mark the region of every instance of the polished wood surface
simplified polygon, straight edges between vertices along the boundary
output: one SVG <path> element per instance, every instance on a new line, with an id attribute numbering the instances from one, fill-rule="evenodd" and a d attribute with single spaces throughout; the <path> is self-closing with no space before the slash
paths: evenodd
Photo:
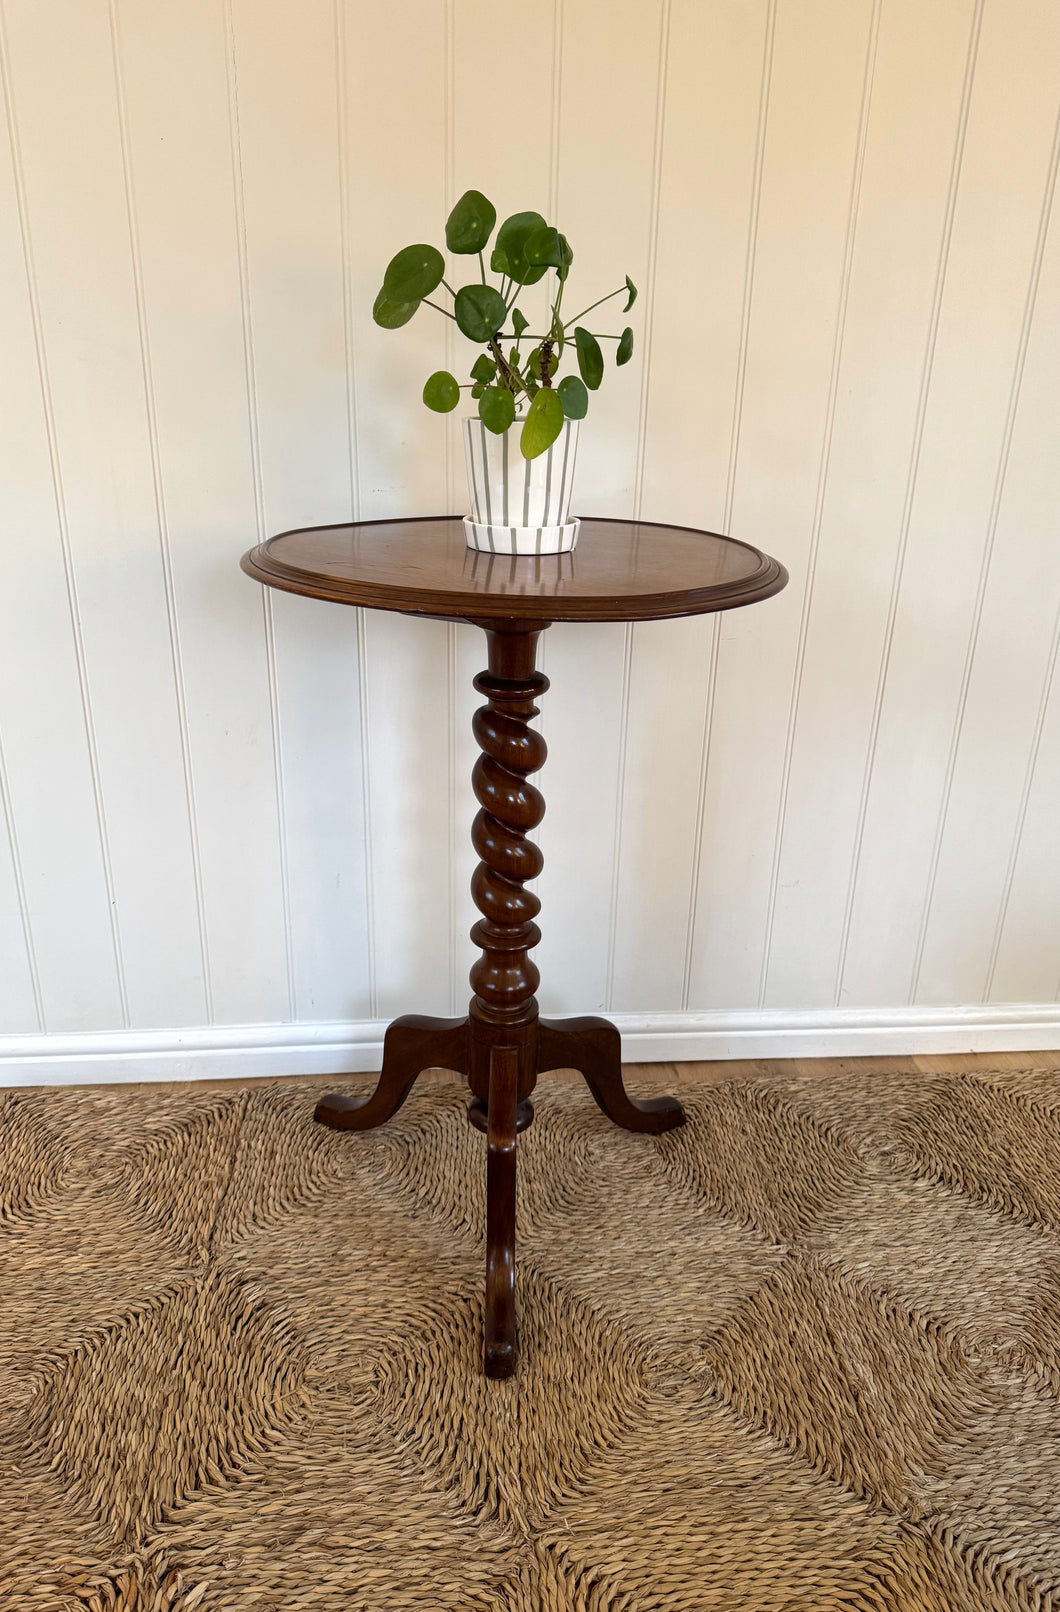
<path id="1" fill-rule="evenodd" d="M 539 633 L 554 621 L 644 620 L 732 608 L 776 593 L 788 580 L 782 565 L 749 546 L 689 529 L 625 521 L 585 521 L 574 553 L 523 559 L 486 555 L 467 549 L 461 521 L 442 518 L 329 527 L 281 534 L 243 557 L 243 570 L 266 585 L 340 602 L 478 623 L 486 632 L 489 665 L 474 681 L 485 702 L 475 713 L 472 727 L 480 751 L 471 780 L 479 806 L 471 834 L 479 859 L 470 889 L 480 917 L 470 932 L 481 954 L 470 972 L 473 994 L 466 1019 L 398 1018 L 386 1031 L 380 1080 L 367 1099 L 328 1094 L 317 1103 L 315 1119 L 336 1130 L 363 1130 L 383 1123 L 397 1112 L 423 1069 L 446 1066 L 465 1076 L 472 1092 L 468 1120 L 487 1135 L 487 1268 L 483 1366 L 491 1378 L 512 1376 L 517 1364 L 515 1261 L 516 1137 L 534 1118 L 530 1098 L 540 1073 L 561 1067 L 581 1073 L 605 1116 L 628 1130 L 656 1134 L 684 1123 L 683 1108 L 670 1096 L 634 1101 L 623 1087 L 619 1031 L 605 1018 L 540 1021 L 535 993 L 540 973 L 528 954 L 540 942 L 538 896 L 525 888 L 542 870 L 542 854 L 527 835 L 544 817 L 544 797 L 528 779 L 545 764 L 546 742 L 530 725 L 550 682 L 535 668 Z"/>
<path id="2" fill-rule="evenodd" d="M 420 1074 L 428 1067 L 445 1067 L 467 1074 L 468 1021 L 466 1017 L 447 1020 L 418 1015 L 404 1015 L 389 1024 L 384 1036 L 383 1069 L 374 1091 L 368 1098 L 352 1098 L 335 1094 L 326 1095 L 317 1104 L 313 1118 L 335 1130 L 366 1130 L 385 1123 L 400 1109 Z"/>
<path id="3" fill-rule="evenodd" d="M 517 1049 L 509 1046 L 495 1046 L 490 1053 L 487 1146 L 487 1216 L 486 1293 L 483 1362 L 487 1377 L 506 1378 L 514 1374 L 516 1358 L 515 1263 L 516 1211 L 516 1120 L 519 1061 Z"/>
<path id="4" fill-rule="evenodd" d="M 476 1098 L 488 1100 L 491 1050 L 500 1043 L 516 1048 L 518 1060 L 518 1100 L 528 1099 L 536 1082 L 536 1039 L 538 970 L 527 954 L 542 938 L 535 921 L 541 902 L 524 884 L 539 874 L 543 865 L 542 851 L 525 836 L 541 822 L 545 808 L 543 797 L 527 776 L 543 767 L 547 752 L 543 736 L 528 725 L 539 713 L 535 702 L 549 687 L 548 679 L 534 669 L 537 632 L 487 632 L 489 668 L 473 680 L 476 690 L 488 699 L 474 714 L 473 731 L 481 752 L 472 772 L 472 786 L 480 807 L 472 826 L 472 842 L 481 859 L 472 874 L 471 894 L 481 915 L 470 936 L 483 953 L 468 976 L 474 993 L 469 1008 L 471 1031 L 469 1081 Z"/>
<path id="5" fill-rule="evenodd" d="M 577 547 L 569 554 L 520 557 L 485 554 L 467 548 L 462 521 L 451 516 L 426 519 L 385 521 L 296 530 L 275 536 L 243 557 L 242 568 L 259 582 L 291 592 L 352 604 L 413 614 L 473 621 L 634 621 L 691 615 L 741 606 L 777 593 L 788 581 L 784 566 L 755 548 L 732 539 L 688 528 L 624 520 L 583 519 Z"/>
<path id="6" fill-rule="evenodd" d="M 622 1077 L 620 1032 L 607 1020 L 593 1015 L 561 1021 L 541 1020 L 539 1026 L 539 1057 L 543 1068 L 571 1067 L 582 1075 L 600 1109 L 612 1122 L 629 1131 L 658 1134 L 682 1124 L 685 1117 L 680 1103 L 674 1097 L 664 1096 L 638 1101 L 627 1095 Z"/>

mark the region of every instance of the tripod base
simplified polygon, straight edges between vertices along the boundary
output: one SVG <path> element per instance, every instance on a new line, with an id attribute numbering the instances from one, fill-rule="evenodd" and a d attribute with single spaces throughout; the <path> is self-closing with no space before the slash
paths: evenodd
<path id="1" fill-rule="evenodd" d="M 383 1067 L 374 1091 L 367 1099 L 330 1095 L 318 1101 L 314 1118 L 334 1130 L 368 1130 L 386 1122 L 400 1109 L 421 1072 L 434 1067 L 453 1069 L 469 1078 L 473 1093 L 468 1120 L 487 1135 L 487 1253 L 484 1369 L 488 1377 L 505 1378 L 513 1375 L 517 1360 L 515 1313 L 515 1228 L 516 1136 L 532 1122 L 533 1108 L 528 1099 L 539 1074 L 555 1069 L 573 1069 L 582 1075 L 600 1109 L 616 1124 L 631 1131 L 658 1134 L 685 1123 L 681 1103 L 669 1096 L 637 1101 L 626 1092 L 622 1077 L 620 1035 L 608 1020 L 596 1017 L 535 1021 L 507 1029 L 485 1025 L 471 1018 L 445 1020 L 409 1014 L 392 1022 L 385 1035 Z"/>

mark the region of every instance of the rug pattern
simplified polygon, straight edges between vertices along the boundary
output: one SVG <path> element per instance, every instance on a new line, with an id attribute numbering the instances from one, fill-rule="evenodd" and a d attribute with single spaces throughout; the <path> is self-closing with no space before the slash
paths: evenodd
<path id="1" fill-rule="evenodd" d="M 776 1073 L 712 1086 L 639 1070 L 631 1083 L 642 1095 L 670 1087 L 686 1102 L 688 1126 L 655 1139 L 612 1128 L 573 1078 L 548 1079 L 538 1090 L 534 1126 L 520 1138 L 518 1242 L 521 1367 L 511 1383 L 487 1383 L 481 1374 L 485 1138 L 469 1127 L 455 1077 L 427 1075 L 396 1119 L 378 1132 L 339 1136 L 311 1124 L 314 1096 L 326 1089 L 365 1091 L 367 1078 L 212 1086 L 93 1088 L 0 1094 L 0 1609 L 4 1612 L 399 1612 L 839 1612 L 1040 1612 L 1059 1607 L 1057 1084 L 1045 1074 L 864 1075 L 855 1066 L 831 1076 Z"/>

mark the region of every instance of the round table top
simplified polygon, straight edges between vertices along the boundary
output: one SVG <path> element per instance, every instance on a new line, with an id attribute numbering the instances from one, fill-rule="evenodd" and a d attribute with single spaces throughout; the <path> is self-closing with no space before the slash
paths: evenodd
<path id="1" fill-rule="evenodd" d="M 577 547 L 570 553 L 521 557 L 480 552 L 467 548 L 462 520 L 453 516 L 368 522 L 302 529 L 279 534 L 244 555 L 243 571 L 266 585 L 313 597 L 410 614 L 470 621 L 631 621 L 677 617 L 732 608 L 766 598 L 786 586 L 787 573 L 780 563 L 745 543 L 695 529 L 628 520 L 582 519 Z"/>

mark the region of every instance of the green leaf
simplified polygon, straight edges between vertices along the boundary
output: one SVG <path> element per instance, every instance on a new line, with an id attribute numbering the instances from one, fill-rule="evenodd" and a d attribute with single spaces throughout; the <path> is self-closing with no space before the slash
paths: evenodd
<path id="1" fill-rule="evenodd" d="M 486 428 L 495 434 L 503 434 L 511 425 L 515 418 L 515 401 L 511 392 L 504 387 L 491 387 L 486 389 L 479 401 L 479 416 Z"/>
<path id="2" fill-rule="evenodd" d="M 516 340 L 520 339 L 523 333 L 528 327 L 528 322 L 517 307 L 512 309 L 512 319 Z"/>
<path id="3" fill-rule="evenodd" d="M 420 300 L 401 301 L 391 298 L 383 288 L 379 293 L 373 306 L 373 318 L 377 324 L 386 329 L 396 329 L 407 323 L 413 316 L 420 305 Z"/>
<path id="4" fill-rule="evenodd" d="M 473 341 L 480 342 L 488 341 L 502 326 L 507 309 L 504 300 L 495 288 L 480 284 L 472 284 L 458 289 L 454 303 L 454 314 L 460 330 Z"/>
<path id="5" fill-rule="evenodd" d="M 440 413 L 450 412 L 459 403 L 460 389 L 456 379 L 449 372 L 442 370 L 431 374 L 423 388 L 423 402 L 431 409 Z"/>
<path id="6" fill-rule="evenodd" d="M 602 352 L 596 338 L 584 327 L 578 326 L 575 330 L 578 366 L 585 385 L 591 390 L 596 390 L 600 386 L 604 371 L 604 362 Z"/>
<path id="7" fill-rule="evenodd" d="M 471 397 L 476 400 L 481 398 L 486 389 L 485 385 L 480 383 L 473 386 L 471 390 Z"/>
<path id="8" fill-rule="evenodd" d="M 623 311 L 629 311 L 637 297 L 637 289 L 627 274 L 625 278 L 625 285 L 628 293 L 627 300 Z"/>
<path id="9" fill-rule="evenodd" d="M 561 248 L 561 262 L 557 269 L 558 279 L 563 283 L 566 279 L 573 261 L 573 252 L 566 237 L 562 233 L 559 237 Z"/>
<path id="10" fill-rule="evenodd" d="M 495 374 L 497 366 L 495 360 L 483 352 L 476 360 L 470 371 L 471 376 L 478 382 L 487 383 L 491 382 Z"/>
<path id="11" fill-rule="evenodd" d="M 408 247 L 397 253 L 391 260 L 384 275 L 383 288 L 388 298 L 396 302 L 418 301 L 429 295 L 440 283 L 444 273 L 444 259 L 438 249 L 426 244 L 416 244 Z"/>
<path id="12" fill-rule="evenodd" d="M 534 397 L 524 422 L 520 438 L 520 449 L 524 459 L 533 459 L 546 450 L 558 438 L 564 422 L 564 408 L 556 390 L 543 387 Z"/>
<path id="13" fill-rule="evenodd" d="M 559 268 L 563 263 L 562 239 L 557 229 L 547 225 L 533 230 L 525 241 L 524 251 L 527 262 L 533 265 Z"/>
<path id="14" fill-rule="evenodd" d="M 483 194 L 475 190 L 467 190 L 451 211 L 445 226 L 446 247 L 454 254 L 473 254 L 483 250 L 496 223 L 496 210 Z"/>
<path id="15" fill-rule="evenodd" d="M 512 215 L 500 226 L 491 260 L 491 269 L 509 275 L 514 284 L 534 284 L 547 273 L 547 265 L 534 265 L 527 259 L 525 251 L 527 240 L 537 230 L 547 227 L 544 218 L 536 212 L 530 211 Z"/>
<path id="16" fill-rule="evenodd" d="M 556 345 L 557 358 L 562 356 L 563 351 L 565 344 L 565 328 L 562 322 L 558 318 L 554 317 L 552 323 L 551 332 L 552 338 Z"/>
<path id="17" fill-rule="evenodd" d="M 556 390 L 562 405 L 565 418 L 579 420 L 586 416 L 588 409 L 588 393 L 584 384 L 577 376 L 569 375 L 560 382 Z"/>
<path id="18" fill-rule="evenodd" d="M 628 362 L 632 356 L 634 348 L 634 333 L 631 327 L 626 327 L 621 334 L 616 354 L 616 365 L 621 366 Z"/>

